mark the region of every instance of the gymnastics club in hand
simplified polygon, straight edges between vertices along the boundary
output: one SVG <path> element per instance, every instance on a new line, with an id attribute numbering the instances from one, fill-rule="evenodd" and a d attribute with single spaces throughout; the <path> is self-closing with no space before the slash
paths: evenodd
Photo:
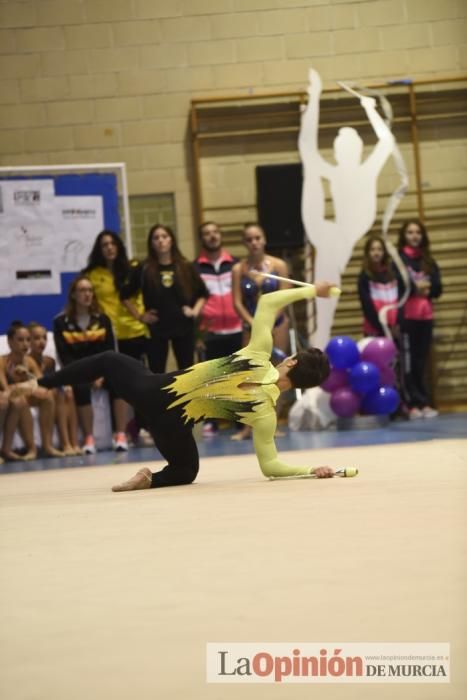
<path id="1" fill-rule="evenodd" d="M 287 278 L 277 275 L 255 270 L 254 273 L 264 277 L 281 281 L 289 283 L 296 286 L 310 287 L 314 287 L 316 285 L 312 284 Z M 337 297 L 341 295 L 341 290 L 337 287 L 331 287 L 329 294 L 332 296 Z"/>
<path id="2" fill-rule="evenodd" d="M 334 473 L 329 475 L 331 478 L 336 477 L 344 477 L 348 478 L 357 476 L 360 471 L 356 468 L 339 468 L 334 471 Z M 311 472 L 310 477 L 315 478 L 327 478 L 325 477 L 318 477 L 315 473 Z"/>

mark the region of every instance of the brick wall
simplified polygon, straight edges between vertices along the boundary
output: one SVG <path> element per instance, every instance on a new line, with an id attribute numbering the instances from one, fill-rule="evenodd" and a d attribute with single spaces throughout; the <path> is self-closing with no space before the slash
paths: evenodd
<path id="1" fill-rule="evenodd" d="M 366 81 L 408 75 L 417 78 L 439 74 L 456 74 L 467 70 L 466 27 L 467 4 L 462 0 L 377 0 L 365 2 L 337 0 L 102 0 L 3 0 L 0 4 L 0 165 L 66 164 L 124 160 L 128 164 L 130 194 L 139 195 L 174 192 L 180 243 L 189 255 L 194 249 L 188 116 L 191 97 L 271 90 L 304 89 L 310 63 L 321 72 L 325 85 L 338 78 Z M 241 167 L 226 174 L 225 186 L 230 192 L 243 189 Z M 433 146 L 432 158 L 452 155 Z"/>

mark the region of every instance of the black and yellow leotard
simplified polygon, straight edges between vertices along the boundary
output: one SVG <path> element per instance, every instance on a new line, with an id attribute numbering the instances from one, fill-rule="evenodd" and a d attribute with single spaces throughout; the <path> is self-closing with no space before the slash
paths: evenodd
<path id="1" fill-rule="evenodd" d="M 184 420 L 196 422 L 208 418 L 223 418 L 244 423 L 252 426 L 255 451 L 263 474 L 271 478 L 310 475 L 310 467 L 291 467 L 279 460 L 274 442 L 276 427 L 276 413 L 274 408 L 280 392 L 277 386 L 278 372 L 269 361 L 273 346 L 271 330 L 275 321 L 277 310 L 293 302 L 315 296 L 314 287 L 304 287 L 297 289 L 280 290 L 261 297 L 254 320 L 250 343 L 240 351 L 230 356 L 198 364 L 177 375 L 172 383 L 164 389 L 176 395 L 168 409 L 178 406 L 182 407 Z"/>
<path id="2" fill-rule="evenodd" d="M 274 441 L 276 426 L 275 404 L 280 393 L 277 384 L 279 373 L 270 362 L 272 347 L 272 330 L 278 309 L 296 301 L 312 297 L 316 294 L 313 286 L 295 289 L 280 290 L 261 297 L 253 323 L 250 342 L 247 347 L 232 355 L 198 364 L 185 370 L 162 374 L 153 374 L 133 358 L 113 352 L 106 352 L 71 364 L 59 372 L 41 379 L 39 383 L 47 388 L 93 381 L 99 377 L 104 377 L 116 396 L 124 399 L 143 415 L 157 447 L 168 463 L 163 470 L 152 475 L 152 486 L 157 487 L 190 483 L 195 479 L 199 465 L 198 453 L 191 429 L 193 424 L 206 418 L 225 418 L 242 422 L 252 426 L 255 451 L 263 474 L 270 478 L 309 476 L 313 470 L 309 466 L 295 467 L 279 461 Z"/>

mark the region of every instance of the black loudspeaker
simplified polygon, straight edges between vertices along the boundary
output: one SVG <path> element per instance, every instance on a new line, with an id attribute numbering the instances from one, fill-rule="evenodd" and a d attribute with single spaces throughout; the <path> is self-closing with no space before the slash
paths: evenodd
<path id="1" fill-rule="evenodd" d="M 256 166 L 257 207 L 259 222 L 265 231 L 269 248 L 295 248 L 302 247 L 304 243 L 304 230 L 301 215 L 302 175 L 302 167 L 300 163 L 291 164 Z"/>

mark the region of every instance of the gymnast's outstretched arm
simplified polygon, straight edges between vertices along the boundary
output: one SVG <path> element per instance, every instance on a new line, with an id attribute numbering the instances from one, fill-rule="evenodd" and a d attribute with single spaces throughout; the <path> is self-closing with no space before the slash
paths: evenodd
<path id="1" fill-rule="evenodd" d="M 266 415 L 259 417 L 253 424 L 253 441 L 255 450 L 262 473 L 269 478 L 309 477 L 314 474 L 315 468 L 308 466 L 291 466 L 279 460 L 274 440 L 274 436 L 276 429 L 277 420 L 275 412 L 272 411 Z"/>
<path id="2" fill-rule="evenodd" d="M 272 329 L 275 321 L 277 309 L 281 308 L 289 304 L 303 299 L 312 298 L 317 295 L 325 297 L 331 293 L 332 285 L 327 283 L 317 283 L 317 286 L 302 287 L 295 289 L 280 290 L 261 296 L 253 322 L 250 344 L 240 353 L 263 352 L 270 354 L 272 350 Z M 273 478 L 301 477 L 311 476 L 316 470 L 312 467 L 296 467 L 290 466 L 279 460 L 274 440 L 277 422 L 275 411 L 272 408 L 261 413 L 252 421 L 254 446 L 261 470 L 266 477 Z"/>
<path id="3" fill-rule="evenodd" d="M 276 291 L 261 296 L 255 314 L 251 330 L 250 342 L 245 348 L 240 351 L 240 354 L 247 354 L 252 351 L 257 352 L 264 352 L 270 355 L 273 347 L 272 329 L 276 320 L 276 314 L 281 308 L 298 301 L 315 297 L 317 293 L 315 285 L 310 286 Z"/>

